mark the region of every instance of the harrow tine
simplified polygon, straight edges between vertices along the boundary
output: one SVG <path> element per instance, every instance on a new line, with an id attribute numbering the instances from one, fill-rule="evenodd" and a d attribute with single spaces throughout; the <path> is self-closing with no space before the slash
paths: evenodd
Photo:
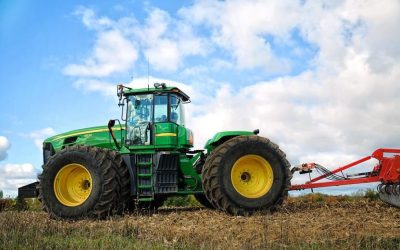
<path id="1" fill-rule="evenodd" d="M 400 196 L 400 185 L 398 184 L 396 184 L 395 187 L 395 194 Z"/>
<path id="2" fill-rule="evenodd" d="M 393 206 L 400 208 L 400 185 L 398 184 L 379 184 L 377 188 L 379 197 L 382 201 Z"/>

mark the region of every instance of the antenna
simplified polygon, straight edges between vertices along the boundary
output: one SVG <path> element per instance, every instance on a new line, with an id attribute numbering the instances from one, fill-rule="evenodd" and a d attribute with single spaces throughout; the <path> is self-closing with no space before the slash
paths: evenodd
<path id="1" fill-rule="evenodd" d="M 149 57 L 147 57 L 147 71 L 148 75 L 147 73 L 148 79 L 148 92 L 149 90 Z"/>

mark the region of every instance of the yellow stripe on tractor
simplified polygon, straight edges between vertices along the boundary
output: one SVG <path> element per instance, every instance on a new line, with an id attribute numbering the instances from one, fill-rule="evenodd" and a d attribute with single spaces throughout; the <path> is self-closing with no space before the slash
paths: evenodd
<path id="1" fill-rule="evenodd" d="M 107 129 L 100 129 L 90 130 L 82 132 L 78 132 L 61 136 L 58 136 L 53 139 L 52 140 L 52 141 L 61 139 L 74 136 L 88 134 L 99 132 L 106 132 L 110 131 L 106 128 Z M 115 131 L 122 130 L 124 129 L 118 128 L 113 128 L 112 130 Z"/>
<path id="2" fill-rule="evenodd" d="M 160 133 L 155 135 L 158 137 L 173 136 L 177 136 L 177 134 L 175 133 Z"/>

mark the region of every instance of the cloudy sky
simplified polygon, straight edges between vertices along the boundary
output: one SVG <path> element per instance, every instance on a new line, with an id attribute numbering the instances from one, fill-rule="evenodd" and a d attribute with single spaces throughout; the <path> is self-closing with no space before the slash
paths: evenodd
<path id="1" fill-rule="evenodd" d="M 400 98 L 400 2 L 396 0 L 374 1 L 295 1 L 291 0 L 261 1 L 139 1 L 131 0 L 98 2 L 94 1 L 0 1 L 0 188 L 7 195 L 15 195 L 17 187 L 35 180 L 42 164 L 41 143 L 46 137 L 73 129 L 106 124 L 109 118 L 118 118 L 120 114 L 115 93 L 117 83 L 124 83 L 133 86 L 145 86 L 149 82 L 166 82 L 180 87 L 191 95 L 192 103 L 187 106 L 187 126 L 194 130 L 196 147 L 201 148 L 206 140 L 220 130 L 251 130 L 259 128 L 262 136 L 268 137 L 279 144 L 292 164 L 311 161 L 332 168 L 369 154 L 377 147 L 398 147 L 400 131 Z M 333 193 L 353 192 L 365 185 L 321 190 Z M 374 166 L 372 162 L 363 167 Z"/>

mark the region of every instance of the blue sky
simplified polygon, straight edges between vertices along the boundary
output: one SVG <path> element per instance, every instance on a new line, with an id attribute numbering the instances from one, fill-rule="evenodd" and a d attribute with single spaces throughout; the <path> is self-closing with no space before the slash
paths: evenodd
<path id="1" fill-rule="evenodd" d="M 196 147 L 202 147 L 203 143 L 217 131 L 260 128 L 261 134 L 274 140 L 283 148 L 292 164 L 307 161 L 319 161 L 331 168 L 369 154 L 377 147 L 398 147 L 397 138 L 400 131 L 397 112 L 400 69 L 400 37 L 397 31 L 400 20 L 400 4 L 396 1 L 366 1 L 361 3 L 357 1 L 231 1 L 102 1 L 22 1 L 0 1 L 0 105 L 1 109 L 0 130 L 0 188 L 8 195 L 14 195 L 17 187 L 34 180 L 41 168 L 40 142 L 48 136 L 74 129 L 104 124 L 111 118 L 119 117 L 120 111 L 116 104 L 115 85 L 119 83 L 135 86 L 146 85 L 149 72 L 150 82 L 161 81 L 180 86 L 192 96 L 193 103 L 188 108 L 188 126 L 195 131 Z M 340 193 L 354 191 L 358 187 L 334 189 L 330 191 Z"/>

